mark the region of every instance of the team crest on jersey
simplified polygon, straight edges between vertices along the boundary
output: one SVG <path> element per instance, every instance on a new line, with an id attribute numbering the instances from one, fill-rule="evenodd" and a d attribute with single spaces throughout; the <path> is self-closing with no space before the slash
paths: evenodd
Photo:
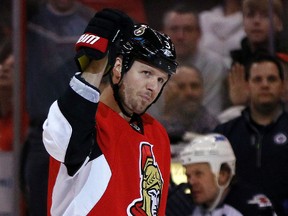
<path id="1" fill-rule="evenodd" d="M 140 184 L 140 191 L 141 198 L 136 199 L 128 206 L 127 211 L 128 216 L 141 216 L 145 215 L 150 216 L 158 216 L 158 211 L 160 204 L 160 200 L 162 193 L 163 183 L 163 179 L 160 171 L 153 154 L 152 147 L 149 143 L 144 142 L 140 144 L 140 148 L 139 167 L 141 181 Z"/>

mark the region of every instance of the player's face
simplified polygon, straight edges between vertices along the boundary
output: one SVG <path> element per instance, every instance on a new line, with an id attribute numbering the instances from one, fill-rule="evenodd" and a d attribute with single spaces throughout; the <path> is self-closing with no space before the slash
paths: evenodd
<path id="1" fill-rule="evenodd" d="M 179 14 L 181 13 L 172 12 L 168 13 L 164 20 L 164 32 L 171 37 L 171 39 L 174 43 L 177 54 L 177 57 L 183 58 L 184 57 L 191 54 L 191 53 L 195 52 L 198 42 L 200 38 L 200 31 L 197 19 L 196 18 L 193 14 L 187 13 Z"/>
<path id="2" fill-rule="evenodd" d="M 161 70 L 143 63 L 139 61 L 135 61 L 130 69 L 124 76 L 120 84 L 119 94 L 122 100 L 124 108 L 131 113 L 135 113 L 140 114 L 144 112 L 147 108 L 156 98 L 160 92 L 163 86 L 168 80 L 168 74 Z"/>
<path id="3" fill-rule="evenodd" d="M 185 166 L 186 170 L 187 179 L 189 183 L 192 187 L 192 197 L 194 202 L 199 205 L 205 205 L 210 206 L 216 198 L 219 190 L 216 184 L 215 176 L 212 172 L 210 167 L 208 163 L 194 163 L 196 164 L 192 164 Z"/>
<path id="4" fill-rule="evenodd" d="M 283 94 L 284 88 L 284 83 L 280 78 L 279 73 L 277 67 L 274 63 L 268 61 L 266 62 L 262 62 L 253 64 L 250 70 L 250 76 L 248 81 L 250 92 L 251 101 L 252 105 L 257 106 L 269 105 L 278 104 Z"/>

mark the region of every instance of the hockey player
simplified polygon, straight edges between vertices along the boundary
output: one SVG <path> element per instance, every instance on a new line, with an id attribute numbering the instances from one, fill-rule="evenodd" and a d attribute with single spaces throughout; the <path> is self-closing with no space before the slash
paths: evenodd
<path id="1" fill-rule="evenodd" d="M 192 216 L 217 216 L 215 215 L 228 216 L 255 215 L 262 216 L 267 215 L 271 216 L 275 214 L 271 203 L 267 197 L 256 189 L 242 184 L 235 180 L 235 164 L 236 160 L 230 144 L 226 137 L 220 134 L 209 134 L 202 136 L 198 136 L 182 150 L 179 157 L 181 162 L 185 166 L 188 183 L 191 187 L 191 195 L 195 205 Z"/>
<path id="2" fill-rule="evenodd" d="M 77 59 L 81 72 L 76 74 L 71 80 L 69 88 L 65 94 L 52 104 L 47 118 L 43 126 L 44 130 L 43 137 L 45 147 L 51 156 L 49 182 L 49 215 L 110 215 L 142 215 L 153 216 L 165 214 L 166 200 L 169 183 L 170 161 L 170 148 L 168 136 L 164 128 L 153 118 L 145 112 L 152 103 L 156 101 L 169 78 L 175 72 L 177 67 L 175 49 L 169 37 L 156 31 L 144 24 L 134 24 L 128 16 L 119 11 L 110 9 L 105 9 L 95 14 L 76 44 L 77 52 Z M 109 73 L 111 85 L 105 88 L 101 94 L 98 88 L 105 73 Z"/>

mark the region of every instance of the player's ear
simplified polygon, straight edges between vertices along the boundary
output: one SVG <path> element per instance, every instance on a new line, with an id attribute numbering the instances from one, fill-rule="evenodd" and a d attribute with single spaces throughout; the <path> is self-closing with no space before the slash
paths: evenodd
<path id="1" fill-rule="evenodd" d="M 230 170 L 226 169 L 220 169 L 219 175 L 218 178 L 218 183 L 220 186 L 224 186 L 225 185 L 229 182 L 231 173 Z"/>
<path id="2" fill-rule="evenodd" d="M 112 71 L 113 74 L 112 79 L 113 83 L 118 83 L 120 81 L 121 77 L 122 63 L 122 59 L 119 57 L 117 57 Z"/>

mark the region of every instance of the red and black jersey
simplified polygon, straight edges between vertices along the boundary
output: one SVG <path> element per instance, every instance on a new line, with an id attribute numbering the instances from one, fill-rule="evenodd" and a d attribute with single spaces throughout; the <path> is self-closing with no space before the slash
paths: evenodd
<path id="1" fill-rule="evenodd" d="M 44 125 L 43 139 L 47 150 L 51 156 L 50 166 L 48 203 L 49 215 L 150 215 L 165 215 L 166 201 L 169 183 L 170 167 L 170 149 L 169 140 L 166 132 L 159 122 L 147 114 L 141 116 L 144 133 L 140 133 L 135 126 L 128 122 L 117 113 L 103 103 L 90 103 L 70 88 L 69 92 L 51 106 L 48 117 Z M 96 111 L 96 120 L 85 119 L 75 105 L 86 103 L 85 116 L 90 116 L 91 113 Z M 75 109 L 70 109 L 72 101 Z M 94 121 L 93 129 L 91 126 Z"/>

